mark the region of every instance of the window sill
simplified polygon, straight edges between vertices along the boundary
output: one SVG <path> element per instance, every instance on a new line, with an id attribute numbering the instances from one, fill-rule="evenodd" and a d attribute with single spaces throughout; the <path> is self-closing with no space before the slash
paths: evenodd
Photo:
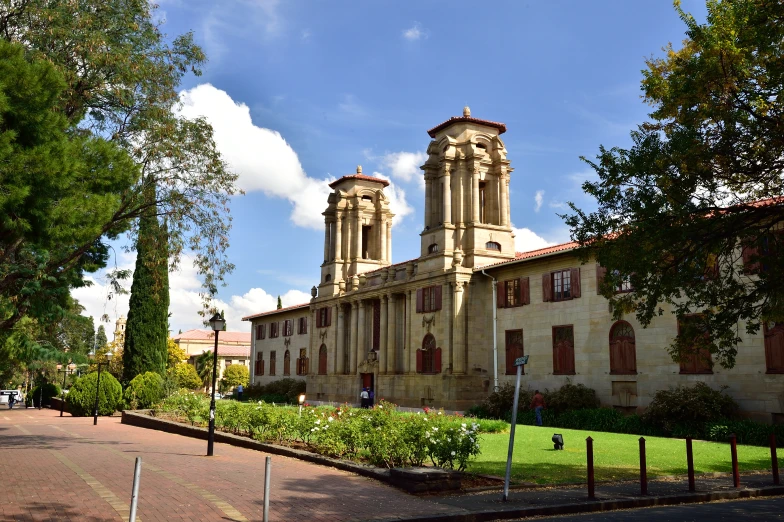
<path id="1" fill-rule="evenodd" d="M 778 375 L 784 374 L 784 369 L 778 370 L 767 369 L 766 372 L 766 374 L 780 374 Z"/>
<path id="2" fill-rule="evenodd" d="M 553 375 L 576 375 L 576 372 L 553 372 L 552 376 Z"/>
<path id="3" fill-rule="evenodd" d="M 697 372 L 683 371 L 678 372 L 682 375 L 711 375 L 715 373 L 711 370 L 712 371 L 699 371 Z"/>
<path id="4" fill-rule="evenodd" d="M 637 375 L 638 372 L 636 371 L 627 372 L 617 371 L 610 371 L 610 375 Z"/>
<path id="5" fill-rule="evenodd" d="M 439 372 L 417 372 L 418 375 L 438 375 L 441 373 Z"/>

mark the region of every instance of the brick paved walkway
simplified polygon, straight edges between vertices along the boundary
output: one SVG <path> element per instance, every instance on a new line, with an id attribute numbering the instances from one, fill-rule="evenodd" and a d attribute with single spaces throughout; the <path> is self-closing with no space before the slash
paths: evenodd
<path id="1" fill-rule="evenodd" d="M 206 442 L 185 437 L 120 424 L 120 418 L 100 418 L 97 426 L 92 426 L 92 418 L 59 417 L 59 412 L 50 410 L 0 408 L 0 520 L 69 520 L 92 521 L 127 520 L 129 509 L 135 456 L 142 456 L 143 462 L 137 520 L 145 522 L 171 520 L 206 521 L 220 520 L 253 521 L 262 519 L 265 453 L 216 443 L 214 458 L 205 457 Z M 349 521 L 400 518 L 429 514 L 466 513 L 465 508 L 411 496 L 372 480 L 337 470 L 279 456 L 273 456 L 270 502 L 270 521 Z"/>

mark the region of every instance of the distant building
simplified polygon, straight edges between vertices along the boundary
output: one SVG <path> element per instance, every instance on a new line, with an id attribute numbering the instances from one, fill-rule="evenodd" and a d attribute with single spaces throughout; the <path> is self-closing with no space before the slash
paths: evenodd
<path id="1" fill-rule="evenodd" d="M 251 340 L 250 333 L 246 332 L 220 331 L 218 338 L 218 358 L 219 370 L 218 379 L 222 378 L 224 370 L 232 364 L 241 364 L 245 366 L 249 365 Z M 187 354 L 189 363 L 195 365 L 195 359 L 204 352 L 213 352 L 215 341 L 215 332 L 211 330 L 192 329 L 171 337 Z"/>
<path id="2" fill-rule="evenodd" d="M 125 334 L 126 322 L 126 318 L 123 316 L 121 316 L 117 319 L 114 334 L 114 342 L 120 345 L 124 345 Z"/>

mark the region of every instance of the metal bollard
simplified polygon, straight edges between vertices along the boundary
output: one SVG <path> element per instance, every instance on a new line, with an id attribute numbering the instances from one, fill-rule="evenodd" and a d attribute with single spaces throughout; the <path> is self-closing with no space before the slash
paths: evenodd
<path id="1" fill-rule="evenodd" d="M 141 457 L 136 457 L 135 464 L 131 503 L 130 507 L 129 522 L 135 522 L 136 518 L 137 507 L 138 499 L 138 494 L 140 479 L 141 467 L 142 461 Z"/>
<path id="2" fill-rule="evenodd" d="M 271 457 L 267 456 L 265 460 L 265 476 L 264 489 L 263 512 L 263 522 L 268 522 L 269 510 L 270 481 L 271 471 Z"/>
<path id="3" fill-rule="evenodd" d="M 776 438 L 775 434 L 771 433 L 769 438 L 771 455 L 773 480 L 774 485 L 780 485 L 780 480 L 777 457 Z"/>
<path id="4" fill-rule="evenodd" d="M 588 487 L 588 498 L 591 500 L 595 500 L 594 468 L 593 457 L 593 440 L 590 436 L 586 439 L 587 459 Z"/>
<path id="5" fill-rule="evenodd" d="M 646 458 L 645 441 L 644 437 L 640 437 L 639 441 L 640 461 L 640 473 L 641 495 L 647 495 L 647 469 Z"/>
<path id="6" fill-rule="evenodd" d="M 692 438 L 687 436 L 686 441 L 687 464 L 689 491 L 694 493 L 695 489 L 694 466 L 693 459 Z"/>
<path id="7" fill-rule="evenodd" d="M 737 450 L 737 439 L 735 434 L 730 434 L 730 443 L 732 463 L 733 482 L 734 488 L 740 488 L 740 481 L 738 465 Z"/>

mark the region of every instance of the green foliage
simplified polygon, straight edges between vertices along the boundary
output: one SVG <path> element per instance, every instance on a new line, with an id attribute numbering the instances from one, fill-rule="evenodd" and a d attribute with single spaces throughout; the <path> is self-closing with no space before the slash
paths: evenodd
<path id="1" fill-rule="evenodd" d="M 108 340 L 106 335 L 105 328 L 102 323 L 98 328 L 96 333 L 95 338 L 94 348 L 96 351 L 104 347 L 108 344 Z"/>
<path id="2" fill-rule="evenodd" d="M 202 385 L 206 390 L 211 384 L 213 365 L 213 351 L 206 351 L 196 357 L 196 369 L 199 376 L 202 381 Z"/>
<path id="3" fill-rule="evenodd" d="M 250 379 L 250 374 L 247 366 L 240 364 L 232 364 L 225 369 L 223 375 L 223 380 L 226 386 L 231 387 L 235 387 L 240 385 L 247 386 Z"/>
<path id="4" fill-rule="evenodd" d="M 483 404 L 483 410 L 488 417 L 500 419 L 511 418 L 511 411 L 513 406 L 514 392 L 515 386 L 506 382 L 496 391 L 490 394 Z M 533 394 L 531 390 L 521 388 L 518 405 L 518 413 L 526 410 L 530 404 Z"/>
<path id="5" fill-rule="evenodd" d="M 594 390 L 581 384 L 574 384 L 568 382 L 564 386 L 552 392 L 545 390 L 544 397 L 547 408 L 543 414 L 550 410 L 556 414 L 573 410 L 599 407 L 599 401 Z M 510 420 L 514 396 L 514 388 L 512 384 L 506 383 L 497 391 L 490 394 L 482 404 L 471 409 L 467 413 L 479 417 L 502 419 Z M 525 415 L 528 410 L 534 394 L 532 390 L 521 388 L 518 405 L 518 419 Z"/>
<path id="6" fill-rule="evenodd" d="M 188 359 L 188 354 L 175 340 L 169 337 L 167 340 L 167 367 L 169 371 Z"/>
<path id="7" fill-rule="evenodd" d="M 178 364 L 173 368 L 169 370 L 169 372 L 175 380 L 179 388 L 184 388 L 188 390 L 196 390 L 202 387 L 202 381 L 193 365 L 184 362 Z"/>
<path id="8" fill-rule="evenodd" d="M 49 383 L 45 383 L 35 387 L 30 393 L 35 407 L 39 407 L 39 403 L 45 406 L 51 405 L 51 397 L 59 397 L 61 393 L 61 389 L 57 384 Z"/>
<path id="9" fill-rule="evenodd" d="M 547 391 L 544 395 L 547 408 L 552 410 L 557 414 L 572 410 L 595 408 L 599 407 L 600 402 L 596 395 L 595 390 L 589 388 L 582 384 L 574 384 L 568 382 L 557 390 L 551 392 Z"/>
<path id="10" fill-rule="evenodd" d="M 283 378 L 264 385 L 256 384 L 249 386 L 245 389 L 244 396 L 251 400 L 260 400 L 264 397 L 276 396 L 279 397 L 284 396 L 285 400 L 271 401 L 265 398 L 265 402 L 287 402 L 293 404 L 297 403 L 299 395 L 306 392 L 306 385 L 305 380 L 289 378 Z"/>
<path id="11" fill-rule="evenodd" d="M 69 409 L 74 416 L 89 416 L 93 414 L 95 402 L 98 377 L 98 372 L 92 372 L 78 379 L 69 390 L 66 399 Z M 122 404 L 122 388 L 118 380 L 108 372 L 102 371 L 100 375 L 100 386 L 98 411 L 100 415 L 112 415 Z"/>
<path id="12" fill-rule="evenodd" d="M 145 372 L 134 377 L 127 386 L 124 392 L 124 397 L 126 406 L 131 409 L 147 409 L 153 407 L 163 400 L 164 396 L 164 379 L 158 374 L 154 372 Z"/>
<path id="13" fill-rule="evenodd" d="M 776 231 L 781 221 L 784 188 L 780 160 L 784 155 L 784 63 L 782 3 L 762 0 L 707 1 L 707 23 L 700 24 L 676 4 L 676 10 L 686 26 L 686 37 L 680 50 L 668 45 L 665 57 L 648 59 L 642 86 L 645 101 L 652 106 L 651 119 L 631 133 L 631 149 L 601 147 L 595 161 L 584 160 L 595 170 L 599 180 L 583 183 L 583 190 L 596 199 L 598 210 L 587 214 L 571 204 L 573 214 L 565 217 L 585 261 L 596 259 L 608 271 L 600 292 L 609 299 L 615 318 L 633 312 L 644 327 L 664 312 L 661 303 L 668 303 L 677 317 L 701 312 L 706 347 L 722 367 L 733 368 L 740 343 L 738 324 L 744 324 L 749 335 L 759 332 L 761 321 L 784 321 L 784 256 L 780 256 L 783 236 Z M 681 331 L 668 351 L 676 361 L 696 354 L 693 332 Z M 626 279 L 636 291 L 618 294 L 613 291 Z M 744 268 L 741 253 L 747 246 L 748 266 Z"/>
<path id="14" fill-rule="evenodd" d="M 701 432 L 700 427 L 703 423 L 719 419 L 736 417 L 738 410 L 738 405 L 724 390 L 716 391 L 704 383 L 700 382 L 690 387 L 682 386 L 658 391 L 642 417 L 649 424 L 669 433 L 695 436 Z"/>

